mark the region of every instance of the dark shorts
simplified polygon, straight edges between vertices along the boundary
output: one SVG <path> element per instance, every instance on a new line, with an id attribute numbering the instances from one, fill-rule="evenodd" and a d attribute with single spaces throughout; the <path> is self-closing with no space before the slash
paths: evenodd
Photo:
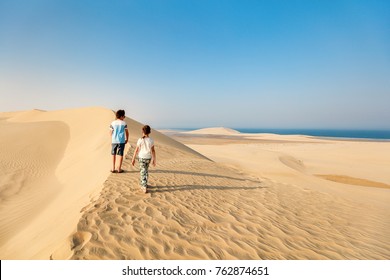
<path id="1" fill-rule="evenodd" d="M 123 156 L 124 152 L 125 144 L 123 143 L 119 144 L 112 144 L 112 148 L 111 153 L 112 155 L 116 155 Z"/>

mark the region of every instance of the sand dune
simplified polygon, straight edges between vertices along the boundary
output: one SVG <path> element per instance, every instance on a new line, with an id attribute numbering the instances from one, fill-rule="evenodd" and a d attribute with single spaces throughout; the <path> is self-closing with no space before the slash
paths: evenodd
<path id="1" fill-rule="evenodd" d="M 222 127 L 218 127 L 216 128 L 205 128 L 189 131 L 183 132 L 181 133 L 190 134 L 203 134 L 220 135 L 236 135 L 240 133 L 236 130 L 228 128 Z"/>
<path id="2" fill-rule="evenodd" d="M 38 110 L 0 114 L 0 154 L 2 167 L 0 171 L 0 259 L 329 259 L 390 259 L 390 190 L 386 186 L 390 184 L 390 176 L 387 171 L 390 164 L 389 143 L 322 140 L 301 136 L 256 135 L 242 134 L 219 128 L 187 133 L 169 133 L 174 139 L 153 129 L 152 134 L 156 142 L 157 166 L 150 169 L 150 194 L 140 192 L 138 167 L 132 167 L 130 162 L 136 140 L 140 136 L 141 124 L 131 119 L 126 118 L 130 131 L 130 142 L 124 162 L 124 174 L 109 174 L 110 164 L 108 126 L 114 116 L 112 111 L 101 108 L 78 109 L 48 112 Z"/>
<path id="3" fill-rule="evenodd" d="M 214 162 L 184 153 L 176 145 L 159 145 L 159 166 L 151 171 L 152 192 L 146 196 L 138 189 L 138 172 L 129 166 L 129 158 L 124 162 L 128 171 L 123 176 L 111 175 L 105 183 L 101 196 L 86 207 L 78 225 L 78 233 L 88 235 L 88 242 L 79 242 L 82 246 L 70 253 L 72 259 L 389 259 L 390 239 L 389 204 L 389 191 L 369 188 L 366 192 L 355 192 L 356 188 L 342 187 L 313 175 L 311 163 L 307 164 L 294 150 L 299 147 L 306 149 L 312 145 L 330 150 L 330 145 L 341 143 L 310 139 L 298 136 L 283 138 L 272 135 L 273 142 L 259 141 L 261 146 L 257 147 L 253 144 L 232 144 L 232 140 L 225 138 L 225 146 L 220 144 L 220 139 L 213 145 L 188 145 L 214 160 Z M 186 141 L 200 140 L 191 133 Z M 214 137 L 203 136 L 211 142 L 215 141 Z M 220 134 L 221 130 L 217 129 L 214 134 Z M 385 144 L 376 148 L 387 148 Z M 370 160 L 365 166 L 370 168 Z"/>
<path id="4" fill-rule="evenodd" d="M 283 213 L 278 222 L 273 223 L 274 238 L 285 247 L 288 243 L 297 250 L 293 253 L 285 248 L 278 248 L 279 255 L 266 255 L 266 258 L 353 259 L 389 259 L 390 245 L 390 193 L 388 187 L 390 180 L 390 174 L 387 170 L 390 165 L 390 142 L 373 142 L 325 140 L 302 136 L 258 135 L 241 134 L 242 142 L 225 139 L 225 146 L 221 141 L 208 137 L 209 145 L 204 137 L 200 142 L 198 137 L 172 136 L 183 141 L 190 147 L 218 163 L 244 171 L 271 185 L 267 190 L 271 190 L 265 201 L 259 200 L 260 205 L 272 204 L 273 213 Z M 264 231 L 264 221 L 259 219 L 260 231 Z M 281 227 L 286 235 L 289 231 L 290 237 L 279 234 Z M 276 195 L 277 200 L 271 202 Z M 268 244 L 271 249 L 273 244 Z"/>
<path id="5" fill-rule="evenodd" d="M 115 117 L 113 111 L 102 108 L 82 108 L 77 109 L 54 111 L 47 112 L 40 110 L 4 113 L 0 113 L 0 156 L 1 160 L 0 179 L 0 259 L 47 259 L 65 243 L 76 230 L 77 223 L 81 216 L 80 210 L 99 194 L 105 181 L 110 174 L 111 161 L 110 150 L 111 143 L 108 133 L 109 124 Z M 188 154 L 194 157 L 205 158 L 198 153 L 154 130 L 154 136 L 160 145 L 175 145 L 181 148 L 176 155 Z M 126 117 L 130 131 L 130 143 L 134 144 L 141 133 L 142 124 Z M 127 145 L 126 153 L 131 146 Z M 64 248 L 65 255 L 68 248 Z"/>
<path id="6" fill-rule="evenodd" d="M 37 110 L 0 114 L 1 121 L 0 140 L 1 173 L 0 197 L 1 201 L 0 212 L 0 258 L 5 259 L 15 259 L 48 258 L 52 252 L 62 240 L 72 233 L 80 216 L 80 209 L 90 200 L 90 196 L 99 191 L 102 184 L 109 174 L 109 155 L 110 143 L 108 139 L 108 125 L 114 116 L 112 111 L 100 108 L 84 108 L 78 109 L 47 112 Z"/>

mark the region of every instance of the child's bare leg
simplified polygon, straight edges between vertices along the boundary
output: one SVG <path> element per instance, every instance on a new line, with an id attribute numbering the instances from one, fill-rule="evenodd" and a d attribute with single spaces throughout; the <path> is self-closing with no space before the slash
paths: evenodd
<path id="1" fill-rule="evenodd" d="M 116 157 L 116 155 L 114 155 L 112 156 L 113 160 L 113 165 L 111 170 L 112 172 L 115 171 Z"/>
<path id="2" fill-rule="evenodd" d="M 122 169 L 121 166 L 122 168 L 123 156 L 118 156 L 119 163 L 118 172 L 121 172 L 122 170 Z"/>

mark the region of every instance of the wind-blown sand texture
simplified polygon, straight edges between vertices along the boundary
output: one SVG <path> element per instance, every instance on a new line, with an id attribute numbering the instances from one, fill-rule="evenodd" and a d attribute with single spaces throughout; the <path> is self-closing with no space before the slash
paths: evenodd
<path id="1" fill-rule="evenodd" d="M 51 112 L 33 111 L 0 114 L 0 173 L 0 259 L 330 259 L 390 259 L 390 173 L 390 142 L 340 141 L 326 140 L 300 136 L 283 136 L 266 134 L 250 135 L 223 128 L 210 129 L 185 133 L 170 132 L 166 135 L 154 130 L 151 135 L 156 141 L 157 166 L 150 169 L 150 194 L 140 192 L 138 165 L 132 167 L 130 163 L 136 140 L 141 134 L 141 124 L 131 119 L 126 118 L 130 131 L 130 141 L 121 174 L 111 174 L 110 140 L 107 127 L 114 117 L 114 112 L 101 108 L 86 108 Z"/>
<path id="2" fill-rule="evenodd" d="M 50 255 L 62 240 L 72 233 L 80 215 L 80 209 L 89 201 L 91 196 L 99 193 L 102 184 L 109 174 L 109 168 L 107 164 L 110 160 L 108 134 L 108 126 L 113 117 L 113 112 L 109 110 L 100 108 L 85 108 L 79 109 L 46 112 L 38 110 L 0 114 L 0 157 L 1 161 L 0 176 L 0 259 L 48 259 Z"/>

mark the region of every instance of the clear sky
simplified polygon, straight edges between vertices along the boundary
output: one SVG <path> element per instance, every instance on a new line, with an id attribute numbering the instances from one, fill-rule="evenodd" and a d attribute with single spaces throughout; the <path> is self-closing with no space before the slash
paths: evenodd
<path id="1" fill-rule="evenodd" d="M 352 128 L 390 129 L 390 1 L 364 0 L 218 0 L 69 0 L 65 1 L 43 0 L 0 0 L 0 112 L 35 109 L 52 110 L 91 106 L 101 106 L 115 110 L 123 107 L 129 117 L 157 128 L 201 127 L 220 126 L 237 128 Z"/>

